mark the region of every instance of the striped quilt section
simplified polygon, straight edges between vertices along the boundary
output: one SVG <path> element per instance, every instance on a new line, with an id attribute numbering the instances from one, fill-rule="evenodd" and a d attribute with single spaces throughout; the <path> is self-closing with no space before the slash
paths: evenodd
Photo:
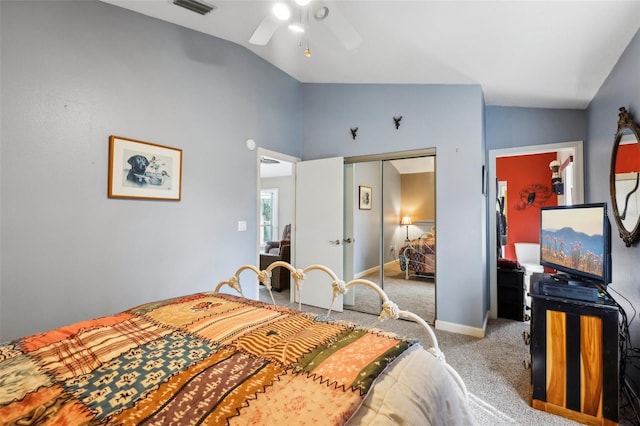
<path id="1" fill-rule="evenodd" d="M 361 328 L 355 324 L 318 318 L 310 314 L 229 295 L 200 293 L 141 305 L 118 314 L 77 323 L 0 345 L 0 422 L 8 424 L 66 424 L 161 425 L 292 424 L 342 424 L 355 412 L 381 372 L 414 343 L 386 333 Z"/>

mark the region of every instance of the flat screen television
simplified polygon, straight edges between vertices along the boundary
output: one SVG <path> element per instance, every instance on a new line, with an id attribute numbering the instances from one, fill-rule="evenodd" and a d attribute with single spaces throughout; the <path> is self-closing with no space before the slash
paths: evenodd
<path id="1" fill-rule="evenodd" d="M 555 277 L 571 284 L 592 284 L 605 285 L 611 283 L 611 228 L 607 213 L 607 203 L 594 203 L 568 206 L 542 207 L 540 213 L 540 264 L 558 271 Z"/>

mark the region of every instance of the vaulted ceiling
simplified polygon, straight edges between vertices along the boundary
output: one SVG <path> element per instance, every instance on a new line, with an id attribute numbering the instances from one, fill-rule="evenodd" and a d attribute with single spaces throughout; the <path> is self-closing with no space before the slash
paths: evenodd
<path id="1" fill-rule="evenodd" d="M 302 36 L 289 30 L 286 23 L 276 24 L 273 34 L 263 46 L 248 41 L 270 12 L 275 1 L 223 0 L 202 0 L 214 9 L 204 16 L 174 4 L 172 0 L 101 0 L 106 2 L 236 43 L 247 48 L 301 82 L 326 83 L 435 84 L 477 84 L 481 86 L 488 105 L 585 109 L 640 26 L 640 0 L 508 1 L 384 1 L 380 0 L 328 1 L 313 0 L 303 9 L 292 1 L 285 1 L 293 12 L 289 22 L 302 22 L 307 30 Z M 328 7 L 329 14 L 325 20 L 315 20 L 313 14 L 320 7 Z M 304 53 L 307 47 L 312 51 L 308 58 Z"/>

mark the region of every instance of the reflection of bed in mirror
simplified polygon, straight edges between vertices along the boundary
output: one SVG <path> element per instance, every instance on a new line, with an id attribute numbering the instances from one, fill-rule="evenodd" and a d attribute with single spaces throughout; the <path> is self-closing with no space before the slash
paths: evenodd
<path id="1" fill-rule="evenodd" d="M 419 238 L 410 241 L 399 250 L 399 258 L 401 270 L 405 272 L 405 278 L 408 279 L 412 276 L 423 277 L 427 277 L 431 278 L 435 276 L 435 234 L 431 232 L 427 232 L 422 234 Z"/>

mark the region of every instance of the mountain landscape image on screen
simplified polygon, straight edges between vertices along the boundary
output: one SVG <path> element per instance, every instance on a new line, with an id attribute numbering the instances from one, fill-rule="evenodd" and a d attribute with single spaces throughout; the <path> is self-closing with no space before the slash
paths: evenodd
<path id="1" fill-rule="evenodd" d="M 603 247 L 604 235 L 590 235 L 576 231 L 570 227 L 565 227 L 559 230 L 541 229 L 541 258 L 556 264 L 597 276 L 603 276 L 603 266 L 604 256 Z"/>

